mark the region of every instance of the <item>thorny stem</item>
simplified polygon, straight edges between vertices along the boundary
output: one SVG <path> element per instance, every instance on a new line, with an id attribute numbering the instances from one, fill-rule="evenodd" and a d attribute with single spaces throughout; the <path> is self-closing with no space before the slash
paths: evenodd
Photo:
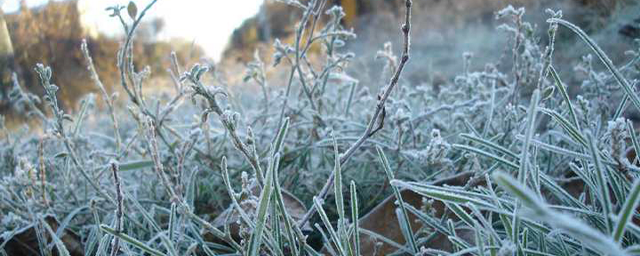
<path id="1" fill-rule="evenodd" d="M 346 163 L 349 159 L 361 145 L 383 127 L 385 112 L 385 104 L 393 89 L 398 83 L 401 73 L 409 59 L 410 41 L 411 17 L 411 12 L 412 0 L 406 0 L 405 3 L 406 8 L 405 17 L 405 22 L 402 26 L 403 39 L 404 39 L 403 51 L 400 63 L 388 85 L 379 96 L 375 111 L 369 123 L 362 136 L 343 153 L 340 156 L 340 164 L 342 165 Z M 333 171 L 324 186 L 317 196 L 321 200 L 325 198 L 333 184 L 335 177 Z M 298 224 L 299 227 L 303 227 L 307 223 L 317 210 L 313 205 L 307 212 Z"/>
<path id="2" fill-rule="evenodd" d="M 116 215 L 116 221 L 114 230 L 118 233 L 122 233 L 123 215 L 123 197 L 121 183 L 118 175 L 119 169 L 118 165 L 114 161 L 111 164 L 111 169 L 113 173 L 115 187 L 116 189 L 116 198 L 117 202 Z M 114 236 L 112 242 L 112 247 L 111 256 L 115 256 L 118 254 L 119 248 L 120 239 L 116 236 Z"/>

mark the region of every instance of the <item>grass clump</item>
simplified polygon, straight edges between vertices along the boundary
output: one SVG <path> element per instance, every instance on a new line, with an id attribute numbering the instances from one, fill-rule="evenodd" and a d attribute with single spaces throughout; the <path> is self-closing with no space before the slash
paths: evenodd
<path id="1" fill-rule="evenodd" d="M 410 65 L 412 1 L 406 0 L 401 32 L 401 54 L 396 56 L 390 43 L 377 55 L 387 62 L 388 82 L 381 87 L 360 85 L 347 66 L 354 56 L 342 48 L 355 34 L 341 26 L 345 14 L 340 7 L 328 7 L 326 0 L 312 0 L 307 2 L 285 1 L 303 12 L 291 44 L 275 41 L 274 65 L 285 69 L 289 77 L 282 88 L 270 87 L 259 53 L 248 67 L 246 80 L 258 83 L 262 92 L 243 98 L 224 85 L 211 65 L 199 64 L 184 69 L 173 53 L 169 77 L 176 92 L 169 96 L 145 95 L 142 90 L 150 73 L 134 66 L 133 46 L 136 27 L 156 2 L 140 9 L 133 3 L 108 9 L 128 34 L 118 53 L 120 84 L 126 94 L 128 108 L 116 108 L 96 72 L 85 44 L 82 48 L 92 78 L 107 106 L 105 114 L 92 108 L 93 100 L 88 98 L 77 113 L 67 113 L 57 105 L 57 86 L 50 82 L 53 70 L 43 65 L 36 66 L 50 114 L 35 107 L 36 96 L 24 92 L 16 81 L 13 95 L 44 127 L 40 134 L 3 131 L 0 210 L 3 232 L 0 237 L 0 254 L 81 255 L 208 255 L 229 254 L 252 255 L 358 255 L 381 254 L 452 255 L 635 255 L 640 253 L 637 207 L 640 196 L 638 143 L 633 121 L 625 119 L 629 100 L 637 110 L 634 82 L 638 73 L 636 59 L 619 69 L 583 31 L 562 18 L 562 12 L 549 11 L 548 45 L 541 44 L 533 25 L 523 21 L 524 10 L 508 7 L 497 14 L 508 21 L 500 28 L 512 35 L 511 68 L 490 64 L 482 71 L 470 70 L 471 54 L 464 54 L 463 72 L 450 83 L 436 87 L 414 86 L 401 79 L 404 67 Z M 572 97 L 553 64 L 553 53 L 564 47 L 554 41 L 560 27 L 567 27 L 589 45 L 608 71 L 596 72 L 587 56 L 575 71 L 588 73 L 581 96 Z M 398 230 L 368 230 L 358 220 L 390 194 L 395 219 L 375 220 L 381 222 L 398 222 Z M 322 46 L 322 56 L 311 62 L 309 48 Z M 28 233 L 37 239 L 29 245 L 20 237 Z M 615 97 L 622 100 L 615 108 L 607 108 Z M 309 207 L 292 209 L 293 201 Z M 609 90 L 596 89 L 592 84 L 604 84 Z M 410 197 L 422 197 L 419 204 Z"/>

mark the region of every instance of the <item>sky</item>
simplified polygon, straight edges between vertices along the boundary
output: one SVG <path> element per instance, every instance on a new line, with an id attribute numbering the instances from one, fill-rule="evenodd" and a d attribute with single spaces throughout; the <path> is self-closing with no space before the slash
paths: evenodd
<path id="1" fill-rule="evenodd" d="M 151 17 L 162 17 L 165 21 L 163 32 L 159 34 L 159 39 L 167 39 L 177 37 L 192 41 L 203 47 L 209 56 L 217 60 L 224 49 L 232 32 L 246 19 L 256 14 L 263 0 L 159 0 L 147 14 L 149 21 Z M 79 4 L 83 17 L 83 22 L 87 25 L 97 27 L 101 32 L 111 35 L 122 32 L 122 30 L 117 21 L 110 17 L 105 8 L 118 4 L 126 6 L 130 0 L 79 0 Z M 3 11 L 7 13 L 15 11 L 19 8 L 19 0 L 0 0 Z M 51 0 L 27 0 L 28 6 L 38 6 Z M 140 12 L 152 0 L 135 0 Z"/>

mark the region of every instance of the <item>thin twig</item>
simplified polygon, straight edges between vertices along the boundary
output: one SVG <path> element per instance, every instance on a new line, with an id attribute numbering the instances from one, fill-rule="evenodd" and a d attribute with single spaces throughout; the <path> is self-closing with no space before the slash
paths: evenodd
<path id="1" fill-rule="evenodd" d="M 385 108 L 385 104 L 393 89 L 397 84 L 404 68 L 409 59 L 410 41 L 411 17 L 411 12 L 412 0 L 406 0 L 405 3 L 406 8 L 405 21 L 401 28 L 404 40 L 403 51 L 400 63 L 388 85 L 379 96 L 375 111 L 369 123 L 362 136 L 343 153 L 340 157 L 340 164 L 344 165 L 360 146 L 368 139 L 373 136 L 376 132 L 382 128 L 384 120 Z M 316 198 L 324 199 L 327 195 L 334 182 L 334 174 L 332 173 Z M 311 207 L 298 224 L 299 227 L 303 227 L 310 219 L 314 215 L 316 211 L 315 207 Z"/>

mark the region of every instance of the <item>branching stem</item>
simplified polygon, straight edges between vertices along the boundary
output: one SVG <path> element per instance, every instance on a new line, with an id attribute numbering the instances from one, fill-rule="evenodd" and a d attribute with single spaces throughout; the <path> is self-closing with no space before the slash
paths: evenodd
<path id="1" fill-rule="evenodd" d="M 347 162 L 356 151 L 361 146 L 378 131 L 383 128 L 384 118 L 386 114 L 385 108 L 385 104 L 393 89 L 397 84 L 404 68 L 409 59 L 410 43 L 411 15 L 412 0 L 406 0 L 405 3 L 406 8 L 405 17 L 405 22 L 401 28 L 403 35 L 404 42 L 403 47 L 403 51 L 399 65 L 391 79 L 388 85 L 378 97 L 378 100 L 375 111 L 364 132 L 361 137 L 348 148 L 344 153 L 340 155 L 340 164 L 343 165 Z M 323 199 L 326 197 L 332 186 L 335 178 L 333 173 L 332 173 L 319 193 L 317 198 Z M 317 210 L 312 206 L 297 225 L 302 228 L 311 218 Z"/>

